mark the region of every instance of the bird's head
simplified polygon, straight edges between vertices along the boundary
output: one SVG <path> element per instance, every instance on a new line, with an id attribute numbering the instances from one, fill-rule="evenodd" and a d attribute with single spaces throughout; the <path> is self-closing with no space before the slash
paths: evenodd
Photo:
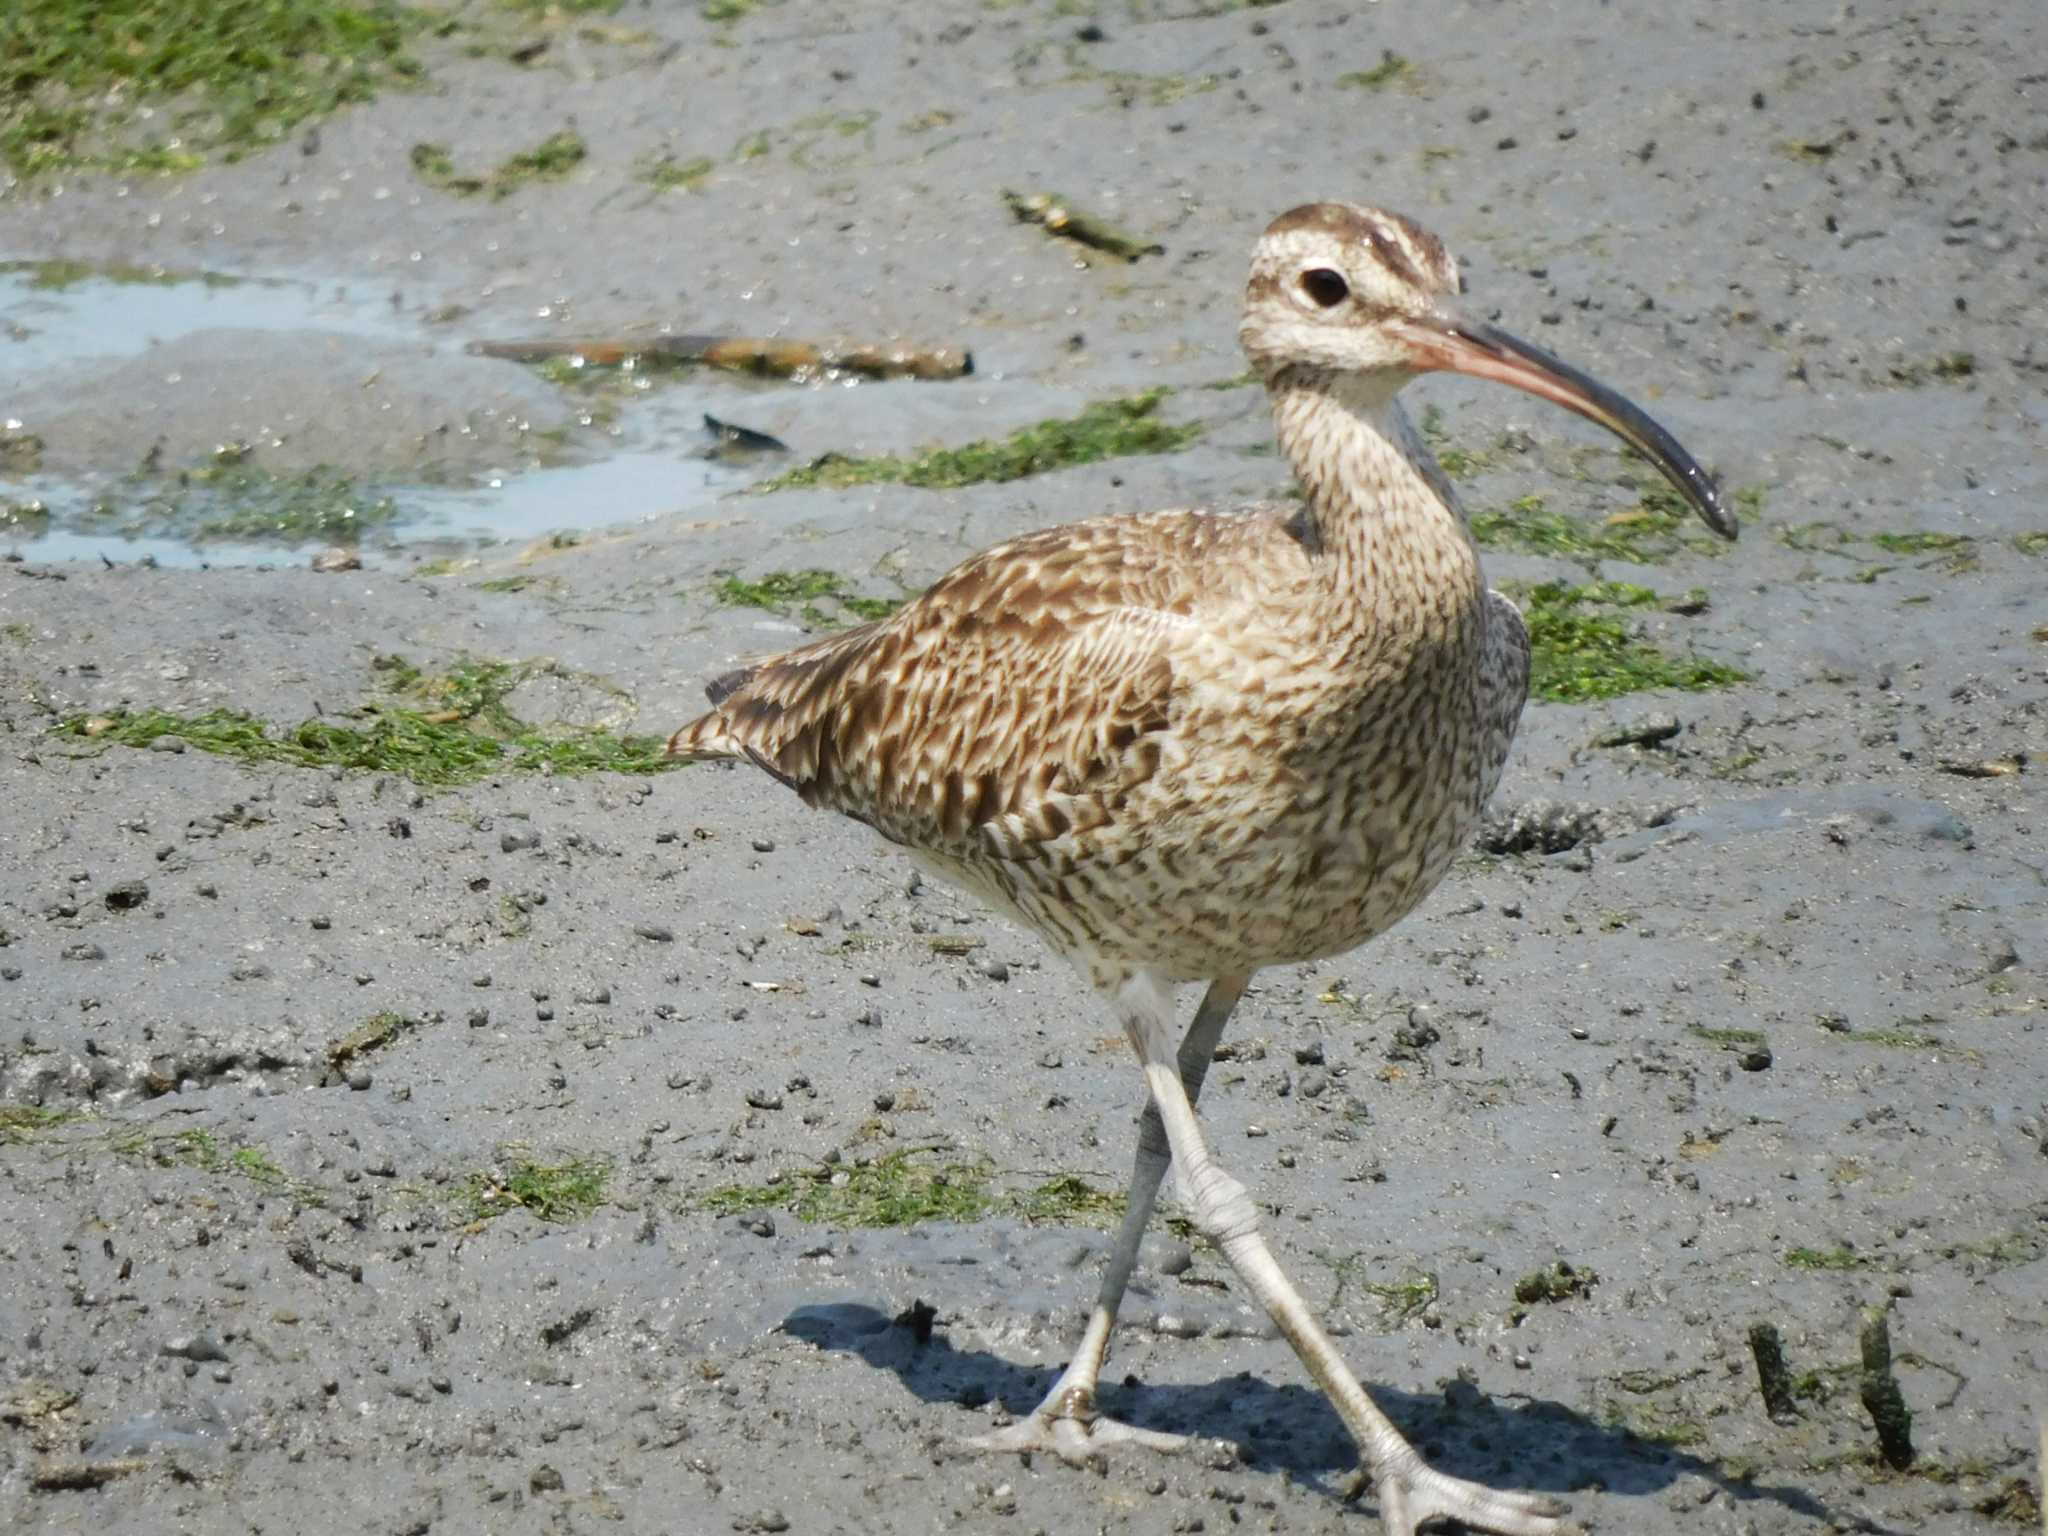
<path id="1" fill-rule="evenodd" d="M 1732 540 L 1738 527 L 1704 471 L 1662 427 L 1629 401 L 1568 364 L 1466 312 L 1457 300 L 1463 286 L 1456 263 L 1436 236 L 1398 213 L 1352 204 L 1320 203 L 1294 208 L 1271 222 L 1255 250 L 1239 335 L 1247 356 L 1270 384 L 1290 370 L 1357 381 L 1388 399 L 1416 373 L 1451 370 L 1509 385 L 1565 407 L 1609 429 L 1658 466 L 1713 531 Z"/>

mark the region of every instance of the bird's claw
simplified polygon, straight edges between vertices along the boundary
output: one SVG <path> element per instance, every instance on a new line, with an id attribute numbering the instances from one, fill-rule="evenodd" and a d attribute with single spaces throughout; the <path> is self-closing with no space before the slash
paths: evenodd
<path id="1" fill-rule="evenodd" d="M 1160 1452 L 1183 1452 L 1191 1442 L 1187 1436 L 1151 1430 L 1096 1415 L 1085 1420 L 1068 1413 L 1052 1413 L 1041 1409 L 1007 1426 L 961 1441 L 964 1450 L 1021 1454 L 1051 1453 L 1070 1465 L 1088 1465 L 1113 1446 L 1134 1445 Z"/>
<path id="2" fill-rule="evenodd" d="M 1347 1500 L 1357 1498 L 1368 1485 L 1376 1489 L 1386 1536 L 1414 1536 L 1422 1526 L 1439 1521 L 1455 1522 L 1461 1527 L 1498 1536 L 1585 1536 L 1584 1527 L 1560 1519 L 1570 1507 L 1554 1496 L 1496 1489 L 1441 1473 L 1417 1461 L 1409 1465 L 1386 1468 L 1376 1474 L 1361 1468 L 1344 1492 Z"/>

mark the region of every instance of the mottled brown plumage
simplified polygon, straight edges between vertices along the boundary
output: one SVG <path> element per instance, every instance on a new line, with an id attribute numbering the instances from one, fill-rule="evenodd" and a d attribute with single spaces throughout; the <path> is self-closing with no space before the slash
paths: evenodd
<path id="1" fill-rule="evenodd" d="M 1359 1437 L 1397 1536 L 1438 1515 L 1514 1536 L 1561 1531 L 1549 1503 L 1460 1483 L 1424 1468 L 1359 1388 L 1260 1243 L 1244 1191 L 1213 1163 L 1192 1112 L 1202 1068 L 1245 981 L 1259 967 L 1346 952 L 1401 918 L 1439 882 L 1499 779 L 1529 681 L 1528 637 L 1515 607 L 1488 589 L 1457 498 L 1394 398 L 1414 372 L 1447 367 L 1525 387 L 1603 422 L 1658 462 L 1716 528 L 1733 532 L 1698 467 L 1641 412 L 1545 353 L 1456 313 L 1457 269 L 1436 238 L 1396 214 L 1326 203 L 1283 214 L 1259 242 L 1239 335 L 1272 395 L 1278 437 L 1306 493 L 1304 502 L 1103 517 L 1027 535 L 973 556 L 896 614 L 718 679 L 709 712 L 675 734 L 677 757 L 746 757 L 814 804 L 853 816 L 1042 934 L 1119 1009 L 1152 1088 L 1127 1219 L 1082 1351 L 1037 1414 L 989 1443 L 1073 1455 L 1114 1438 L 1164 1439 L 1095 1418 L 1092 1389 L 1169 1144 L 1190 1205 L 1276 1319 Z M 1178 1059 L 1167 1031 L 1173 982 L 1213 983 Z"/>

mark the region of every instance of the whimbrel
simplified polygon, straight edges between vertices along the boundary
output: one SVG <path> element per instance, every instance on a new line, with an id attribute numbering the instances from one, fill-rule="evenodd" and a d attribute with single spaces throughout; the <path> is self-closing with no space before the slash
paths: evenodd
<path id="1" fill-rule="evenodd" d="M 1700 466 L 1649 416 L 1581 372 L 1461 310 L 1457 267 L 1436 238 L 1399 214 L 1323 203 L 1294 209 L 1272 222 L 1254 252 L 1239 339 L 1271 394 L 1278 437 L 1306 496 L 1300 504 L 1104 516 L 1020 537 L 967 560 L 894 615 L 717 678 L 708 690 L 714 709 L 676 732 L 668 750 L 680 758 L 744 757 L 812 804 L 851 815 L 1044 937 L 1115 1008 L 1148 1086 L 1126 1212 L 1080 1345 L 1033 1414 L 973 1444 L 1080 1460 L 1117 1441 L 1169 1448 L 1180 1438 L 1101 1417 L 1093 1401 L 1117 1312 L 1169 1157 L 1192 1217 L 1272 1317 L 1357 1441 L 1392 1536 L 1444 1519 L 1505 1536 L 1557 1536 L 1565 1506 L 1546 1496 L 1496 1491 L 1432 1470 L 1370 1399 L 1268 1250 L 1249 1194 L 1216 1160 L 1194 1106 L 1225 1023 L 1258 968 L 1346 953 L 1406 915 L 1442 878 L 1498 782 L 1529 684 L 1529 637 L 1516 607 L 1488 587 L 1458 498 L 1395 398 L 1418 372 L 1452 370 L 1526 389 L 1602 424 L 1657 466 L 1719 535 L 1737 531 Z M 1186 1034 L 1175 1030 L 1174 985 L 1208 984 Z"/>

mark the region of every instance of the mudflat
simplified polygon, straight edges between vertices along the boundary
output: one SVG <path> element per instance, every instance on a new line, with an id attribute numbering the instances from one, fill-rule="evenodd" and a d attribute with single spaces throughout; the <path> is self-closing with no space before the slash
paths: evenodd
<path id="1" fill-rule="evenodd" d="M 1274 1248 L 1402 1428 L 1448 1471 L 1566 1495 L 1590 1525 L 1647 1534 L 2032 1530 L 2048 1366 L 2048 804 L 2048 511 L 2043 15 L 2026 5 L 1525 6 L 720 4 L 460 8 L 412 27 L 356 100 L 235 142 L 161 103 L 42 155 L 15 135 L 0 224 L 0 935 L 0 1515 L 34 1530 L 1368 1531 L 1349 1442 L 1286 1348 L 1168 1201 L 1115 1335 L 1104 1410 L 1206 1442 L 1193 1456 L 1115 1455 L 1100 1472 L 954 1455 L 953 1442 L 1034 1405 L 1077 1335 L 1122 1194 L 1141 1085 L 1112 1019 L 1035 941 L 754 772 L 660 766 L 657 746 L 732 661 L 875 615 L 997 537 L 1098 512 L 1282 497 L 1288 479 L 1233 336 L 1251 242 L 1288 205 L 1339 198 L 1401 208 L 1447 240 L 1482 311 L 1636 398 L 1718 473 L 1745 523 L 1732 549 L 1686 527 L 1642 464 L 1527 397 L 1432 377 L 1407 395 L 1538 640 L 1538 690 L 1484 837 L 1422 910 L 1359 953 L 1258 978 L 1203 1099 L 1225 1160 L 1262 1202 Z M 937 380 L 518 363 L 471 352 L 477 341 L 662 333 L 971 351 L 973 372 Z M 1887 1462 L 1866 1402 L 1888 1378 L 1911 1413 L 1911 1464 Z M 1776 1329 L 1785 1397 L 1767 1413 L 1751 1344 Z M 1871 1307 L 1888 1321 L 1890 1376 L 1863 1365 Z"/>

